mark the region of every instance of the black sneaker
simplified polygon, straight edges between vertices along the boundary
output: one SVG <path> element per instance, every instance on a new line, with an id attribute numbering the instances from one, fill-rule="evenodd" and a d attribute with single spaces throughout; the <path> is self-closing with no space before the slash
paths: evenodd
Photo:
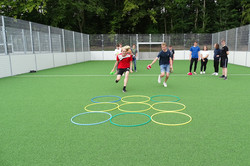
<path id="1" fill-rule="evenodd" d="M 116 80 L 114 81 L 117 83 L 120 81 Z"/>
<path id="2" fill-rule="evenodd" d="M 227 77 L 224 77 L 224 80 L 227 80 Z"/>
<path id="3" fill-rule="evenodd" d="M 226 76 L 223 75 L 218 78 L 224 78 Z"/>
<path id="4" fill-rule="evenodd" d="M 127 92 L 126 89 L 123 89 L 123 92 L 126 93 Z"/>

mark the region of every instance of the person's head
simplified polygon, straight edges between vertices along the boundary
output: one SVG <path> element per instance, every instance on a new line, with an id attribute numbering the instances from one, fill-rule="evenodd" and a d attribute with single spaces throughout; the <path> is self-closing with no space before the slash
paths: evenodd
<path id="1" fill-rule="evenodd" d="M 122 50 L 122 56 L 126 56 L 127 52 L 126 48 L 122 47 L 121 52 Z"/>
<path id="2" fill-rule="evenodd" d="M 207 46 L 205 45 L 204 44 L 203 50 L 206 51 L 208 50 Z"/>
<path id="3" fill-rule="evenodd" d="M 226 45 L 226 43 L 224 39 L 222 40 L 221 41 L 221 45 L 224 45 L 222 46 Z"/>
<path id="4" fill-rule="evenodd" d="M 161 45 L 162 50 L 166 50 L 167 49 L 167 45 L 164 41 Z"/>
<path id="5" fill-rule="evenodd" d="M 198 44 L 198 42 L 196 40 L 194 43 L 195 48 Z"/>
<path id="6" fill-rule="evenodd" d="M 132 46 L 134 50 L 136 47 L 136 45 L 134 44 Z"/>
<path id="7" fill-rule="evenodd" d="M 118 49 L 120 45 L 118 43 L 116 46 L 117 50 Z"/>
<path id="8" fill-rule="evenodd" d="M 122 44 L 120 43 L 119 42 L 119 47 L 122 48 Z"/>
<path id="9" fill-rule="evenodd" d="M 219 49 L 219 44 L 217 43 L 215 43 L 214 46 L 215 49 Z"/>
<path id="10" fill-rule="evenodd" d="M 172 45 L 169 45 L 169 49 L 172 50 Z"/>

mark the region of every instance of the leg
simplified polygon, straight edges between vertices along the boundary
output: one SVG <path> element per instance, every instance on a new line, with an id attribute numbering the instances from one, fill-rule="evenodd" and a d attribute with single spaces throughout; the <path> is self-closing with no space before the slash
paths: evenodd
<path id="1" fill-rule="evenodd" d="M 201 61 L 201 67 L 200 71 L 202 72 L 204 63 L 202 59 Z"/>
<path id="2" fill-rule="evenodd" d="M 194 60 L 195 59 L 191 58 L 190 65 L 189 73 L 190 72 L 192 71 L 192 67 Z"/>
<path id="3" fill-rule="evenodd" d="M 216 59 L 214 61 L 215 68 L 215 72 L 218 73 L 219 71 L 219 61 L 220 60 Z"/>
<path id="4" fill-rule="evenodd" d="M 195 58 L 195 61 L 194 72 L 196 72 L 197 65 L 198 59 L 199 58 Z"/>
<path id="5" fill-rule="evenodd" d="M 136 72 L 136 58 L 134 58 L 134 69 Z"/>
<path id="6" fill-rule="evenodd" d="M 166 73 L 165 81 L 166 83 L 169 77 L 169 72 Z"/>
<path id="7" fill-rule="evenodd" d="M 206 67 L 207 65 L 208 59 L 205 59 L 204 66 L 204 73 L 206 71 Z"/>
<path id="8" fill-rule="evenodd" d="M 121 78 L 121 76 L 122 75 L 118 74 L 115 82 L 118 83 Z"/>
<path id="9" fill-rule="evenodd" d="M 124 87 L 126 87 L 128 80 L 129 75 L 129 71 L 126 71 L 124 81 Z"/>

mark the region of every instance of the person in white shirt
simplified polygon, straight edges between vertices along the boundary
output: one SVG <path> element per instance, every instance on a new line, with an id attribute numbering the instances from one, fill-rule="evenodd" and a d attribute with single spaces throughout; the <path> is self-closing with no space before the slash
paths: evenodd
<path id="1" fill-rule="evenodd" d="M 209 50 L 208 52 L 206 44 L 203 48 L 203 51 L 201 51 L 201 67 L 200 74 L 205 74 L 207 62 L 208 62 Z"/>
<path id="2" fill-rule="evenodd" d="M 115 52 L 114 50 L 115 60 L 117 56 L 117 55 L 121 53 L 121 51 L 118 43 L 116 46 Z"/>

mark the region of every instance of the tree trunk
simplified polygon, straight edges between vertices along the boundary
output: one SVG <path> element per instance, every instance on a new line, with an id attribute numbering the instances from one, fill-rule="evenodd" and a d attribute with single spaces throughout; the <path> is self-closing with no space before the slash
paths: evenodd
<path id="1" fill-rule="evenodd" d="M 197 30 L 197 26 L 198 18 L 198 13 L 199 11 L 197 6 L 196 11 L 195 24 L 195 32 Z"/>
<path id="2" fill-rule="evenodd" d="M 205 31 L 205 23 L 206 11 L 206 7 L 205 3 L 206 5 L 206 0 L 204 0 L 203 9 L 203 27 L 202 28 L 204 33 Z"/>

